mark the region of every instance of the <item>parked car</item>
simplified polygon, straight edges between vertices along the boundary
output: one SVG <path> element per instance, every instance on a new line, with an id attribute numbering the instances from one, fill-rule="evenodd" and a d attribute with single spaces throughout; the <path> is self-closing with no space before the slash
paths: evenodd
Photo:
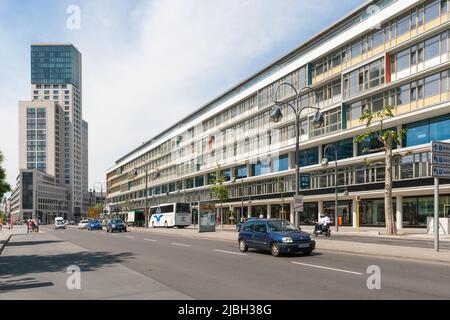
<path id="1" fill-rule="evenodd" d="M 106 232 L 111 232 L 111 233 L 115 231 L 123 232 L 127 232 L 127 227 L 125 223 L 120 219 L 113 219 L 108 222 L 106 230 L 108 231 Z"/>
<path id="2" fill-rule="evenodd" d="M 100 221 L 98 220 L 92 220 L 90 221 L 89 221 L 86 227 L 88 231 L 95 230 L 102 230 L 102 225 Z"/>
<path id="3" fill-rule="evenodd" d="M 254 219 L 246 222 L 239 233 L 239 237 L 238 238 L 240 251 L 247 252 L 249 248 L 259 249 L 261 250 L 270 251 L 273 256 L 277 257 L 283 254 L 301 252 L 306 255 L 310 255 L 315 248 L 316 242 L 311 239 L 310 235 L 300 230 L 287 220 L 277 219 Z"/>
<path id="4" fill-rule="evenodd" d="M 78 228 L 81 229 L 86 229 L 89 222 L 89 220 L 85 219 L 87 220 L 81 220 L 78 225 Z"/>

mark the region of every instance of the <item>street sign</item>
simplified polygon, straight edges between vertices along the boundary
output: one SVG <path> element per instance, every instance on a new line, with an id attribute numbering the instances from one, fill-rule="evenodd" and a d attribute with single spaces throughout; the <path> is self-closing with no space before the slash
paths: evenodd
<path id="1" fill-rule="evenodd" d="M 440 154 L 446 155 L 450 155 L 450 143 L 436 142 L 432 142 L 432 150 L 433 154 L 439 153 Z"/>
<path id="2" fill-rule="evenodd" d="M 433 166 L 432 173 L 433 173 L 433 177 L 438 178 L 450 179 L 450 167 L 445 167 Z"/>
<path id="3" fill-rule="evenodd" d="M 447 155 L 433 154 L 432 159 L 432 165 L 435 166 L 441 166 L 450 167 L 450 155 Z"/>
<path id="4" fill-rule="evenodd" d="M 304 210 L 303 202 L 304 198 L 302 195 L 297 195 L 295 196 L 294 197 L 294 211 L 297 212 L 303 212 Z"/>

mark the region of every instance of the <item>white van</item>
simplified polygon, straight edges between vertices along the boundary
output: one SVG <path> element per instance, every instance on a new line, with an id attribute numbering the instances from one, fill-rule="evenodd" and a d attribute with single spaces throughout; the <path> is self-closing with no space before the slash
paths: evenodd
<path id="1" fill-rule="evenodd" d="M 60 217 L 56 217 L 54 221 L 55 229 L 65 229 L 65 227 L 64 218 Z"/>

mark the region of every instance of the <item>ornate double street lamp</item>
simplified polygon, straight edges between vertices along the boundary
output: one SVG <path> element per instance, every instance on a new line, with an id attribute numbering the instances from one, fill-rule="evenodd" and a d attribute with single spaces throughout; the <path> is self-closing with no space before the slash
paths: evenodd
<path id="1" fill-rule="evenodd" d="M 295 195 L 299 197 L 300 175 L 300 156 L 300 133 L 301 115 L 304 110 L 309 109 L 317 110 L 313 117 L 313 124 L 316 129 L 322 127 L 324 120 L 324 116 L 319 107 L 318 108 L 318 96 L 314 89 L 306 86 L 299 91 L 290 83 L 282 83 L 277 88 L 275 96 L 275 106 L 270 117 L 272 121 L 276 123 L 280 121 L 283 116 L 281 106 L 285 104 L 291 108 L 295 115 L 296 137 L 296 143 L 295 160 L 296 170 L 295 191 Z M 278 101 L 278 94 L 282 86 L 287 86 L 292 88 L 295 93 L 295 100 L 294 105 L 287 101 Z M 311 91 L 315 97 L 315 103 L 317 106 L 307 105 L 302 107 L 300 104 L 300 100 L 303 95 L 310 93 Z M 297 226 L 300 226 L 300 212 L 296 211 L 295 217 Z"/>

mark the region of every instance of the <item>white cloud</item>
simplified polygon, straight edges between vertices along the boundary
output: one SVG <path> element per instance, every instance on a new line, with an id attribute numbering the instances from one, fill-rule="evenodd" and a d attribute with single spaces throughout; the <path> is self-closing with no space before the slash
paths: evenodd
<path id="1" fill-rule="evenodd" d="M 83 53 L 83 117 L 89 122 L 90 144 L 90 183 L 104 180 L 106 169 L 113 165 L 115 160 L 155 135 L 236 83 L 262 67 L 261 61 L 269 62 L 283 52 L 280 48 L 293 47 L 300 43 L 300 38 L 307 38 L 316 32 L 324 15 L 336 14 L 332 8 L 342 4 L 331 0 L 323 0 L 321 7 L 310 1 L 285 0 L 276 2 L 272 0 L 221 0 L 207 1 L 197 0 L 110 1 L 99 0 L 81 2 L 82 18 L 82 29 L 78 31 L 67 31 L 66 38 L 59 41 L 72 41 Z M 29 79 L 24 83 L 16 82 L 12 97 L 0 100 L 0 110 L 12 102 L 14 107 L 5 116 L 11 116 L 17 108 L 17 93 L 28 86 Z M 0 147 L 7 145 L 5 152 L 16 152 L 17 146 L 13 146 L 3 137 L 7 130 L 1 129 Z M 17 171 L 17 163 L 7 163 L 10 182 Z M 17 128 L 10 128 L 15 136 Z M 27 43 L 23 49 L 30 50 Z M 20 62 L 28 64 L 28 60 Z"/>

